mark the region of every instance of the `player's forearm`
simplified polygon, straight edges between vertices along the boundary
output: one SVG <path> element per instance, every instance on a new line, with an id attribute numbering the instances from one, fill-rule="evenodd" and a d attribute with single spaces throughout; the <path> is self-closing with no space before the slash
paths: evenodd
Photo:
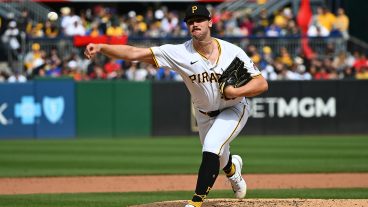
<path id="1" fill-rule="evenodd" d="M 244 97 L 253 97 L 259 95 L 264 92 L 268 90 L 268 84 L 266 80 L 261 76 L 260 76 L 251 80 L 250 82 L 243 86 L 238 88 L 230 87 L 226 88 L 225 91 L 225 95 L 227 98 Z"/>
<path id="2" fill-rule="evenodd" d="M 99 52 L 109 57 L 117 59 L 122 59 L 130 61 L 134 59 L 134 52 L 133 54 L 134 47 L 127 45 L 115 45 L 99 44 Z"/>

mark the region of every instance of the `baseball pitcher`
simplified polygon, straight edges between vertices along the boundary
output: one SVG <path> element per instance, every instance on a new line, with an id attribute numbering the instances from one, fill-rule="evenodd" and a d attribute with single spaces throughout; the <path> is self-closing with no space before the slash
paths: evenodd
<path id="1" fill-rule="evenodd" d="M 198 173 L 197 183 L 193 197 L 187 202 L 186 207 L 200 207 L 211 189 L 221 169 L 224 171 L 231 184 L 236 198 L 244 198 L 246 193 L 246 183 L 241 174 L 243 162 L 241 156 L 230 154 L 230 144 L 244 127 L 250 114 L 248 100 L 244 97 L 252 97 L 260 94 L 268 89 L 268 83 L 261 75 L 261 73 L 242 49 L 228 42 L 212 37 L 210 31 L 212 24 L 210 12 L 201 3 L 189 6 L 184 19 L 192 38 L 182 44 L 173 45 L 169 44 L 150 48 L 141 48 L 125 45 L 90 44 L 86 46 L 85 55 L 89 59 L 100 53 L 110 57 L 130 61 L 140 61 L 152 64 L 159 68 L 173 70 L 180 74 L 191 95 L 195 107 L 200 139 L 202 146 L 202 161 Z"/>

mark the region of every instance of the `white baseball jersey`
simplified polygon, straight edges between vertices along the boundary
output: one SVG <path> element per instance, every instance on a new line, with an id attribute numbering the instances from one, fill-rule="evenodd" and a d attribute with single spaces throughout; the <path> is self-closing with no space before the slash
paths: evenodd
<path id="1" fill-rule="evenodd" d="M 192 39 L 182 44 L 174 45 L 169 44 L 150 48 L 157 67 L 173 70 L 180 74 L 183 80 L 191 94 L 194 106 L 198 109 L 207 112 L 222 109 L 236 104 L 242 101 L 243 97 L 239 97 L 232 100 L 225 100 L 219 92 L 218 79 L 223 72 L 228 67 L 235 57 L 240 58 L 245 64 L 245 66 L 252 77 L 262 74 L 255 66 L 251 60 L 242 49 L 235 45 L 219 39 L 214 39 L 217 41 L 219 52 L 219 56 L 215 64 L 213 64 L 208 60 L 199 54 L 193 46 Z"/>
<path id="2" fill-rule="evenodd" d="M 197 109 L 195 114 L 198 126 L 201 144 L 202 144 L 202 151 L 211 152 L 220 155 L 220 168 L 222 169 L 227 164 L 230 153 L 230 144 L 240 132 L 247 122 L 249 115 L 249 105 L 243 96 L 232 100 L 225 100 L 222 96 L 219 91 L 218 79 L 234 59 L 236 57 L 242 60 L 252 77 L 256 76 L 261 74 L 250 59 L 242 49 L 228 42 L 219 39 L 215 39 L 218 45 L 219 55 L 217 61 L 213 64 L 194 49 L 192 39 L 182 44 L 174 45 L 165 45 L 158 47 L 152 47 L 151 49 L 156 66 L 173 70 L 180 74 L 191 94 L 193 103 Z M 221 113 L 215 117 L 211 117 L 198 112 L 200 110 L 206 112 L 221 110 Z"/>

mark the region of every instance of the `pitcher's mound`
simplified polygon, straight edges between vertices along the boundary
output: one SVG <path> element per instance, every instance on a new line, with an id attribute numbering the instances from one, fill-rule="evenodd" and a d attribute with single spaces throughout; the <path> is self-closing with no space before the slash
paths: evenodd
<path id="1" fill-rule="evenodd" d="M 236 199 L 210 199 L 205 201 L 202 207 L 343 207 L 351 206 L 358 207 L 368 207 L 368 199 L 306 199 L 244 199 L 240 200 Z M 184 207 L 187 201 L 182 200 L 180 201 L 172 201 L 160 202 L 148 204 L 132 206 L 130 207 Z"/>

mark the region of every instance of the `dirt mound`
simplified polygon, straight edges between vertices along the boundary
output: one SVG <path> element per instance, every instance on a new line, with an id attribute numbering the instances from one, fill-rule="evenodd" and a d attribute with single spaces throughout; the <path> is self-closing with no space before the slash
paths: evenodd
<path id="1" fill-rule="evenodd" d="M 72 177 L 42 177 L 20 178 L 0 178 L 0 195 L 22 194 L 59 193 L 78 193 L 101 192 L 146 192 L 169 191 L 192 191 L 196 184 L 197 179 L 197 175 L 162 175 L 144 176 L 94 176 Z M 368 173 L 330 173 L 328 174 L 253 174 L 243 175 L 247 182 L 248 189 L 301 189 L 308 188 L 312 189 L 319 188 L 368 188 Z M 215 184 L 213 189 L 218 190 L 230 190 L 231 187 L 224 176 L 219 176 Z"/>
<path id="2" fill-rule="evenodd" d="M 244 199 L 240 200 L 236 199 L 210 199 L 205 201 L 202 207 L 317 207 L 339 207 L 344 206 L 364 207 L 368 207 L 368 199 L 306 199 Z M 185 207 L 186 201 L 182 200 L 180 201 L 172 201 L 160 202 L 148 204 L 132 206 L 130 207 Z"/>

